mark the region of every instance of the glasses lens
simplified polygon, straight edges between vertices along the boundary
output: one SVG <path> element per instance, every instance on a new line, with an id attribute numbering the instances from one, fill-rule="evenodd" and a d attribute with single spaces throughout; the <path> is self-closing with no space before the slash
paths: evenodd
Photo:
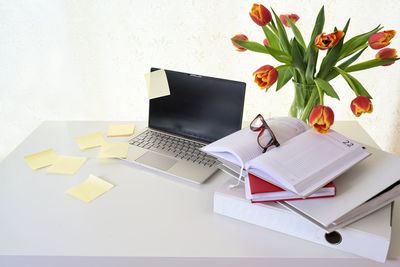
<path id="1" fill-rule="evenodd" d="M 253 130 L 261 128 L 263 125 L 263 121 L 261 116 L 257 116 L 253 121 L 250 126 L 252 129 Z"/>
<path id="2" fill-rule="evenodd" d="M 259 145 L 264 148 L 268 146 L 273 142 L 273 138 L 270 134 L 268 130 L 265 130 L 261 132 L 258 138 Z"/>

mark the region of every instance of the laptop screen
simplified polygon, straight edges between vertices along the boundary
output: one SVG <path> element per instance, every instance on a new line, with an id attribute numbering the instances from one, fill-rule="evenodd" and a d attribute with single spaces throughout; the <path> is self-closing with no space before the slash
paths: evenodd
<path id="1" fill-rule="evenodd" d="M 151 98 L 149 108 L 149 127 L 160 130 L 206 142 L 212 142 L 236 131 L 241 129 L 246 83 L 191 74 L 165 70 L 167 77 L 171 95 L 152 99 Z M 151 71 L 159 70 L 152 67 Z"/>

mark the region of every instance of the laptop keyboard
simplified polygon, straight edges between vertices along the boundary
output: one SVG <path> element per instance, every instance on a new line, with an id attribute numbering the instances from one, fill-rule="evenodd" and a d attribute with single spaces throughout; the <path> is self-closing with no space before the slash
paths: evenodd
<path id="1" fill-rule="evenodd" d="M 199 150 L 199 148 L 203 146 L 203 144 L 184 139 L 169 135 L 154 131 L 148 129 L 139 135 L 135 137 L 129 141 L 130 144 L 171 156 L 177 159 L 181 159 L 185 160 L 202 165 L 211 167 L 217 163 L 214 158 Z"/>

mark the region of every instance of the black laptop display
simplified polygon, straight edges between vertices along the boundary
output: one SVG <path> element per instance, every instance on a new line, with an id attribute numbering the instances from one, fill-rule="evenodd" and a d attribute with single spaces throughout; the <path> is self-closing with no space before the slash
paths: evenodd
<path id="1" fill-rule="evenodd" d="M 150 100 L 149 109 L 149 127 L 179 135 L 196 139 L 205 142 L 212 142 L 238 130 L 241 129 L 244 103 L 245 88 L 246 83 L 234 81 L 165 70 L 170 88 L 170 95 Z M 151 71 L 159 70 L 152 67 Z"/>

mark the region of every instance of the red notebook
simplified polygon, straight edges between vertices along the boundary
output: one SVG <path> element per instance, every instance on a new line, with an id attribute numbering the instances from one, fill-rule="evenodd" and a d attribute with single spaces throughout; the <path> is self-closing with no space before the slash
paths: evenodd
<path id="1" fill-rule="evenodd" d="M 268 182 L 249 173 L 245 183 L 246 189 L 246 197 L 254 203 L 263 202 L 281 201 L 296 200 L 302 200 L 302 198 L 291 192 L 285 190 Z M 318 190 L 306 199 L 319 198 L 332 197 L 336 195 L 336 188 L 333 182 L 332 182 L 323 187 Z"/>

